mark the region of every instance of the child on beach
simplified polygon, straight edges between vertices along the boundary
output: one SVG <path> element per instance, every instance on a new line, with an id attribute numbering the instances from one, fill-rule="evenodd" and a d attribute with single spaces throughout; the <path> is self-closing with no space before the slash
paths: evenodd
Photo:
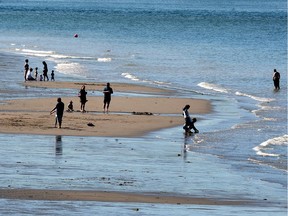
<path id="1" fill-rule="evenodd" d="M 190 105 L 186 105 L 183 109 L 183 116 L 185 120 L 185 125 L 184 123 L 183 129 L 184 129 L 186 133 L 192 133 L 191 130 L 192 129 L 193 129 L 195 133 L 199 133 L 199 130 L 195 127 L 194 123 L 198 122 L 196 118 L 191 119 L 191 118 L 188 111 L 190 107 Z"/>
<path id="2" fill-rule="evenodd" d="M 59 124 L 58 128 L 61 128 L 62 124 L 62 121 L 64 110 L 65 105 L 64 104 L 61 99 L 62 98 L 58 98 L 57 100 L 57 104 L 56 104 L 55 108 L 52 109 L 50 113 L 50 115 L 54 113 L 55 111 L 55 128 L 57 127 L 57 123 Z"/>
<path id="3" fill-rule="evenodd" d="M 69 101 L 71 102 L 69 103 L 67 112 L 73 112 L 74 111 L 73 106 L 73 101 Z"/>
<path id="4" fill-rule="evenodd" d="M 32 76 L 33 70 L 33 68 L 30 68 L 29 72 L 27 74 L 26 80 L 31 81 L 35 81 L 34 77 Z"/>
<path id="5" fill-rule="evenodd" d="M 38 74 L 38 67 L 35 68 L 34 76 L 35 80 L 37 80 Z"/>
<path id="6" fill-rule="evenodd" d="M 55 81 L 54 76 L 54 70 L 52 70 L 51 75 L 51 81 Z"/>

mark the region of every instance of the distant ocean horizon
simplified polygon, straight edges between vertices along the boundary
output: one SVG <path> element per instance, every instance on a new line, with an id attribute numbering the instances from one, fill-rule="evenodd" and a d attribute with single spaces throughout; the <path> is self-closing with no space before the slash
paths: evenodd
<path id="1" fill-rule="evenodd" d="M 204 120 L 197 122 L 200 133 L 188 142 L 190 152 L 211 155 L 221 158 L 238 172 L 248 173 L 251 178 L 260 179 L 265 183 L 280 185 L 285 192 L 287 185 L 287 148 L 288 144 L 287 125 L 287 0 L 249 0 L 214 1 L 210 0 L 197 1 L 181 0 L 154 1 L 148 0 L 140 1 L 132 0 L 109 1 L 91 0 L 60 0 L 46 1 L 34 0 L 8 1 L 2 0 L 0 4 L 0 15 L 1 19 L 0 32 L 1 86 L 0 90 L 1 100 L 45 96 L 59 96 L 59 91 L 47 93 L 23 92 L 23 71 L 24 59 L 29 58 L 31 68 L 38 67 L 42 71 L 42 60 L 48 63 L 49 73 L 55 69 L 55 81 L 72 81 L 111 82 L 125 82 L 176 90 L 179 97 L 203 98 L 212 102 L 213 112 L 207 115 L 194 115 Z M 281 73 L 280 90 L 274 91 L 272 75 L 275 68 Z M 181 134 L 182 128 L 174 128 Z M 258 169 L 262 169 L 261 173 L 254 173 Z M 66 95 L 73 94 L 66 91 Z"/>

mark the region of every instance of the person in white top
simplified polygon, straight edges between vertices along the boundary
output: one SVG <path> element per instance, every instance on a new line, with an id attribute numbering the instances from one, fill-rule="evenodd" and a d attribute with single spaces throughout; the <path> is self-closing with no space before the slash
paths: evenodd
<path id="1" fill-rule="evenodd" d="M 186 133 L 192 133 L 191 130 L 192 129 L 193 129 L 195 133 L 199 133 L 199 130 L 195 127 L 194 123 L 198 121 L 197 120 L 196 118 L 191 119 L 190 114 L 189 116 L 189 111 L 188 111 L 190 107 L 190 105 L 186 105 L 183 109 L 183 116 L 185 120 L 185 125 L 184 123 L 183 129 L 184 129 Z"/>

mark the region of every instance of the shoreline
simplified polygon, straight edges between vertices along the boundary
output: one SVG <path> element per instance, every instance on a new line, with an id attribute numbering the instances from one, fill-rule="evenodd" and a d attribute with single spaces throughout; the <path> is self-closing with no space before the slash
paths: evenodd
<path id="1" fill-rule="evenodd" d="M 0 104 L 0 119 L 2 123 L 0 126 L 0 133 L 55 135 L 82 136 L 128 137 L 135 137 L 142 136 L 150 132 L 172 127 L 181 126 L 184 122 L 182 114 L 182 108 L 187 104 L 191 104 L 190 115 L 206 114 L 211 112 L 211 105 L 209 101 L 201 99 L 179 98 L 167 96 L 165 94 L 171 95 L 171 91 L 163 89 L 131 84 L 120 83 L 114 84 L 113 82 L 112 86 L 114 91 L 110 105 L 109 114 L 104 114 L 102 109 L 103 103 L 103 97 L 95 96 L 87 96 L 86 110 L 85 114 L 80 112 L 80 103 L 78 97 L 62 97 L 66 109 L 71 99 L 74 103 L 75 112 L 64 112 L 62 128 L 60 129 L 54 127 L 54 123 L 55 119 L 54 115 L 50 115 L 50 111 L 55 107 L 57 98 L 56 97 L 10 100 Z M 85 83 L 64 82 L 40 82 L 27 82 L 23 84 L 32 88 L 44 88 L 78 89 Z M 86 91 L 102 91 L 104 84 L 94 83 L 86 83 Z M 148 93 L 148 97 L 116 96 L 119 91 L 130 93 Z M 94 126 L 87 126 L 91 122 Z"/>

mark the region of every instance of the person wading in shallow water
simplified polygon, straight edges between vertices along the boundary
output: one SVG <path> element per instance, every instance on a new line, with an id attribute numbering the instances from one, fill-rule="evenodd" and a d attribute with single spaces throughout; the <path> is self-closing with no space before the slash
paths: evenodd
<path id="1" fill-rule="evenodd" d="M 273 79 L 275 90 L 279 90 L 280 88 L 280 73 L 275 69 L 274 68 Z"/>
<path id="2" fill-rule="evenodd" d="M 194 123 L 198 122 L 196 118 L 191 119 L 190 114 L 189 116 L 189 111 L 188 111 L 190 107 L 190 105 L 186 105 L 183 109 L 183 116 L 185 120 L 185 125 L 184 123 L 183 129 L 184 129 L 186 133 L 192 133 L 191 130 L 192 129 L 193 129 L 195 133 L 199 133 L 199 130 L 195 127 Z"/>

